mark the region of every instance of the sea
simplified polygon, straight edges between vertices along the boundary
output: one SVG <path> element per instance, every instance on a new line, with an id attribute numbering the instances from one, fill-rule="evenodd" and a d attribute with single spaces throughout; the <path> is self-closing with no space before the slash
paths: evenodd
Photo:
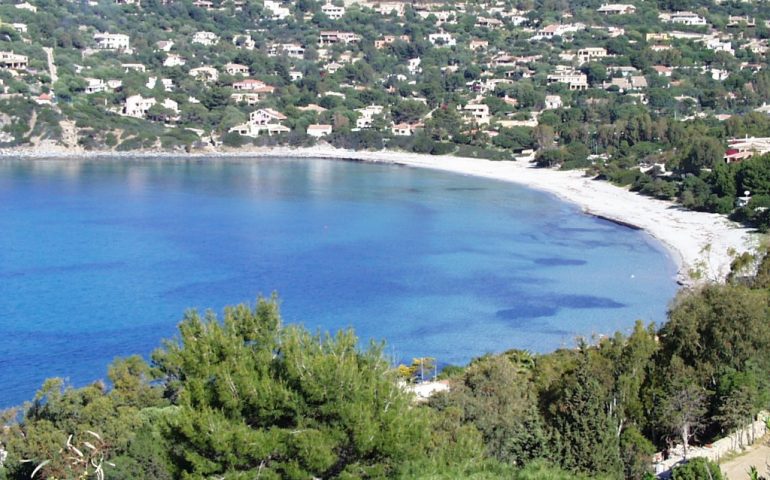
<path id="1" fill-rule="evenodd" d="M 551 195 L 511 183 L 403 166 L 317 159 L 224 159 L 196 158 L 189 159 L 0 160 L 0 408 L 30 400 L 46 378 L 59 376 L 75 387 L 106 378 L 107 366 L 117 357 L 139 354 L 147 358 L 166 339 L 173 339 L 179 322 L 188 309 L 220 311 L 225 307 L 278 293 L 284 322 L 301 324 L 315 332 L 354 328 L 364 347 L 372 340 L 386 342 L 385 351 L 395 364 L 417 357 L 435 357 L 440 365 L 461 365 L 478 356 L 515 348 L 538 352 L 574 347 L 579 337 L 591 341 L 618 331 L 628 333 L 637 319 L 660 324 L 676 291 L 676 266 L 664 247 L 644 232 L 584 214 L 580 209 Z"/>

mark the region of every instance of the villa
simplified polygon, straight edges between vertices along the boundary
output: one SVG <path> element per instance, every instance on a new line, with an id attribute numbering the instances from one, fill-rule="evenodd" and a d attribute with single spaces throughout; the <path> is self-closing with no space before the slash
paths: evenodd
<path id="1" fill-rule="evenodd" d="M 320 138 L 332 134 L 332 125 L 324 124 L 312 124 L 307 127 L 307 135 L 316 138 Z"/>
<path id="2" fill-rule="evenodd" d="M 254 111 L 250 115 L 249 121 L 245 123 L 232 128 L 228 131 L 237 133 L 243 136 L 256 137 L 264 132 L 271 136 L 275 134 L 287 133 L 292 130 L 280 123 L 288 118 L 286 116 L 272 109 L 265 108 Z"/>
<path id="3" fill-rule="evenodd" d="M 99 49 L 108 50 L 130 50 L 130 39 L 128 35 L 122 34 L 113 34 L 106 32 L 104 33 L 98 33 L 94 34 L 93 38 L 96 43 L 96 47 Z"/>
<path id="4" fill-rule="evenodd" d="M 16 54 L 13 52 L 0 52 L 0 68 L 11 69 L 23 69 L 28 67 L 28 57 L 23 55 Z"/>

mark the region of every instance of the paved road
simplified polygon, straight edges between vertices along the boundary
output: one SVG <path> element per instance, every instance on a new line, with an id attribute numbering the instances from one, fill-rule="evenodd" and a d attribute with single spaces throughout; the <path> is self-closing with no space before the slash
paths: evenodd
<path id="1" fill-rule="evenodd" d="M 763 442 L 754 446 L 746 453 L 720 465 L 728 480 L 749 480 L 748 472 L 752 465 L 756 467 L 760 476 L 766 477 L 770 476 L 770 470 L 767 465 L 770 460 L 770 446 Z"/>

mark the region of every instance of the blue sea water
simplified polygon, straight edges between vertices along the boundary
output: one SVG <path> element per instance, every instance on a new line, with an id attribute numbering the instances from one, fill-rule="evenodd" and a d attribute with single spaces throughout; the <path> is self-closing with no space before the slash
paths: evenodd
<path id="1" fill-rule="evenodd" d="M 107 366 L 117 355 L 148 354 L 173 334 L 186 308 L 215 309 L 279 292 L 284 320 L 327 331 L 352 326 L 363 340 L 384 338 L 395 361 L 431 355 L 443 363 L 461 364 L 481 354 L 519 348 L 540 352 L 574 344 L 574 338 L 629 330 L 636 319 L 663 322 L 667 305 L 675 292 L 675 267 L 663 248 L 645 233 L 582 214 L 578 208 L 543 193 L 503 182 L 398 166 L 322 160 L 205 161 L 34 161 L 0 160 L 0 407 L 30 399 L 46 377 L 61 376 L 78 386 L 105 376 Z"/>

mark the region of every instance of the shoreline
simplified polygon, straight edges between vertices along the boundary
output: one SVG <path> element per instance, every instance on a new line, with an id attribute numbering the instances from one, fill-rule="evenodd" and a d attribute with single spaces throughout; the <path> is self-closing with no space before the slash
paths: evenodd
<path id="1" fill-rule="evenodd" d="M 705 281 L 723 282 L 729 272 L 732 260 L 731 251 L 738 254 L 753 250 L 758 243 L 758 235 L 718 214 L 686 210 L 675 203 L 644 196 L 604 181 L 598 181 L 585 176 L 583 171 L 564 171 L 532 167 L 523 161 L 497 161 L 449 156 L 436 156 L 394 151 L 353 151 L 324 146 L 302 148 L 272 147 L 232 150 L 204 151 L 191 153 L 173 152 L 129 152 L 17 149 L 0 150 L 0 157 L 39 159 L 138 158 L 175 158 L 179 159 L 212 158 L 217 159 L 287 157 L 343 160 L 390 164 L 429 169 L 486 178 L 513 183 L 551 194 L 562 200 L 576 205 L 586 214 L 627 227 L 644 231 L 663 245 L 677 266 L 676 282 L 684 286 L 693 286 Z M 691 272 L 698 272 L 694 279 Z"/>

